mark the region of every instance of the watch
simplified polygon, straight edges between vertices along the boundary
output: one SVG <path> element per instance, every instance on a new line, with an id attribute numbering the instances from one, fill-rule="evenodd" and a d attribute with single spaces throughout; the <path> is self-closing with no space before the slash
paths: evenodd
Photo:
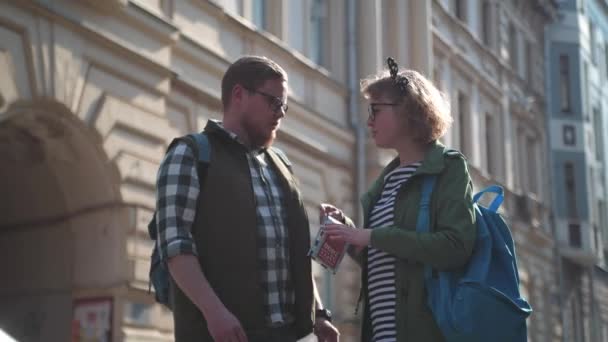
<path id="1" fill-rule="evenodd" d="M 317 309 L 315 313 L 315 318 L 323 318 L 330 322 L 332 321 L 332 315 L 330 310 L 326 309 Z"/>

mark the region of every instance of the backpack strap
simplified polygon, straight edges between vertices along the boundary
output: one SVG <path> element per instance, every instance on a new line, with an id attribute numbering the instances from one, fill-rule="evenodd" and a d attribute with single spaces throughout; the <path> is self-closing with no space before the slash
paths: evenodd
<path id="1" fill-rule="evenodd" d="M 210 146 L 208 136 L 203 132 L 201 133 L 195 133 L 187 135 L 195 141 L 197 146 L 198 154 L 197 158 L 198 162 L 209 163 L 210 161 Z"/>
<path id="2" fill-rule="evenodd" d="M 206 176 L 206 164 L 209 164 L 211 151 L 210 144 L 206 133 L 202 132 L 200 133 L 192 133 L 182 137 L 174 138 L 167 148 L 166 153 L 174 147 L 177 143 L 182 142 L 186 143 L 191 150 L 192 150 L 197 161 L 197 174 L 199 178 L 199 183 L 202 183 Z M 148 231 L 149 237 L 153 240 L 157 239 L 155 215 L 153 215 L 153 219 L 148 226 Z M 199 163 L 205 164 L 203 166 Z"/>
<path id="3" fill-rule="evenodd" d="M 149 294 L 154 283 L 156 301 L 165 305 L 172 310 L 173 302 L 169 286 L 169 272 L 164 260 L 162 260 L 156 241 L 157 239 L 156 210 L 148 226 L 148 232 L 151 239 L 155 241 L 151 258 L 151 265 L 149 275 L 148 292 Z M 206 178 L 208 166 L 210 162 L 211 148 L 208 137 L 205 132 L 195 133 L 176 138 L 168 145 L 167 152 L 180 141 L 186 143 L 193 153 L 196 160 L 196 170 L 201 186 Z"/>
<path id="4" fill-rule="evenodd" d="M 428 233 L 430 230 L 430 208 L 431 196 L 437 179 L 437 175 L 425 175 L 423 178 L 422 191 L 420 205 L 416 227 L 416 231 L 419 233 Z M 424 267 L 424 271 L 425 279 L 430 279 L 432 276 L 432 268 L 428 265 Z"/>
<path id="5" fill-rule="evenodd" d="M 503 188 L 497 185 L 493 185 L 488 187 L 474 195 L 473 199 L 473 203 L 477 203 L 480 198 L 486 193 L 495 193 L 496 196 L 488 208 L 491 212 L 496 212 L 504 200 L 504 192 Z"/>
<path id="6" fill-rule="evenodd" d="M 421 233 L 430 232 L 430 204 L 432 192 L 436 182 L 437 176 L 433 175 L 427 175 L 423 177 L 422 193 L 416 228 L 417 232 Z"/>

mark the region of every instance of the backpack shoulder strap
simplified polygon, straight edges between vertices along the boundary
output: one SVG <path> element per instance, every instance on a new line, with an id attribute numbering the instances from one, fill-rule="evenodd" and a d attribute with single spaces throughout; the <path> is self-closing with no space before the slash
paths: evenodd
<path id="1" fill-rule="evenodd" d="M 492 193 L 496 194 L 496 196 L 488 208 L 491 212 L 497 212 L 500 206 L 504 200 L 504 191 L 502 187 L 497 185 L 492 185 L 474 195 L 473 200 L 474 203 L 477 203 L 482 196 L 487 193 Z"/>
<path id="2" fill-rule="evenodd" d="M 206 133 L 203 132 L 199 133 L 193 133 L 173 139 L 173 141 L 168 145 L 167 151 L 169 151 L 173 146 L 179 142 L 183 142 L 187 144 L 191 149 L 198 162 L 209 163 L 210 161 L 211 149 L 208 137 Z"/>
<path id="3" fill-rule="evenodd" d="M 196 142 L 197 150 L 197 162 L 210 163 L 210 155 L 211 153 L 209 140 L 207 134 L 203 132 L 190 134 L 188 136 Z"/>
<path id="4" fill-rule="evenodd" d="M 416 227 L 416 231 L 419 233 L 428 233 L 430 230 L 430 208 L 431 196 L 437 179 L 437 175 L 424 175 L 423 180 L 420 205 L 419 210 Z M 432 276 L 432 268 L 427 265 L 424 268 L 425 279 L 430 279 Z"/>
<path id="5" fill-rule="evenodd" d="M 176 138 L 170 143 L 167 149 L 167 153 L 175 145 L 180 142 L 186 143 L 192 151 L 197 161 L 197 174 L 199 178 L 199 183 L 202 184 L 206 176 L 206 166 L 210 163 L 211 147 L 207 135 L 203 132 L 199 133 L 194 133 L 184 136 Z M 156 224 L 155 215 L 154 215 L 148 227 L 148 232 L 151 239 L 155 241 L 157 237 L 156 230 Z"/>
<path id="6" fill-rule="evenodd" d="M 437 176 L 435 175 L 425 175 L 423 178 L 422 192 L 416 228 L 416 232 L 422 232 L 422 233 L 430 231 L 430 206 L 431 196 L 436 182 Z"/>

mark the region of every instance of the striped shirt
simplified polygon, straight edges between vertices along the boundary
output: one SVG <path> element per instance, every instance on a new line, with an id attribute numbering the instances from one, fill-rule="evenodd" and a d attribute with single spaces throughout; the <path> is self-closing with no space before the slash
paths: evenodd
<path id="1" fill-rule="evenodd" d="M 373 336 L 372 341 L 377 342 L 396 342 L 396 326 L 395 315 L 396 297 L 395 274 L 395 257 L 371 246 L 368 250 L 368 262 L 367 266 L 368 274 L 367 280 L 368 300 L 372 325 Z M 370 215 L 370 227 L 374 228 L 390 226 L 394 224 L 394 207 L 396 196 L 400 188 L 416 170 L 420 163 L 414 163 L 393 170 L 385 176 L 383 190 L 380 198 L 374 206 Z"/>
<path id="2" fill-rule="evenodd" d="M 291 313 L 295 302 L 295 297 L 289 271 L 288 237 L 286 227 L 287 216 L 284 206 L 284 196 L 277 173 L 272 166 L 267 163 L 264 150 L 250 150 L 246 153 L 253 186 L 253 190 L 257 216 L 259 280 L 264 291 L 264 300 L 268 326 L 277 326 L 292 323 L 294 319 Z M 196 167 L 196 159 L 193 152 L 185 142 L 179 142 L 170 149 L 161 163 L 157 176 L 157 203 L 156 219 L 158 231 L 158 244 L 162 260 L 167 260 L 176 255 L 185 254 L 197 255 L 195 243 L 191 231 L 194 220 L 200 188 Z M 237 136 L 225 130 L 220 122 L 210 122 L 209 125 L 217 125 L 221 128 L 220 134 L 227 134 L 238 142 Z"/>

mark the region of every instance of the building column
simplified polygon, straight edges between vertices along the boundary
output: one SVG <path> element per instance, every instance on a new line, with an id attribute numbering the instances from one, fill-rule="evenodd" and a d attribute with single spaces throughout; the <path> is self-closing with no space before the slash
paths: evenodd
<path id="1" fill-rule="evenodd" d="M 359 41 L 365 43 L 358 45 L 359 57 L 359 70 L 362 78 L 375 73 L 383 68 L 382 47 L 382 28 L 381 30 L 382 21 L 381 2 L 376 0 L 361 0 L 359 3 L 359 37 Z"/>
<path id="2" fill-rule="evenodd" d="M 501 110 L 504 130 L 504 164 L 505 175 L 504 180 L 507 187 L 513 189 L 515 188 L 515 181 L 516 177 L 515 173 L 519 171 L 514 167 L 513 158 L 513 154 L 518 148 L 516 139 L 513 130 L 510 109 L 510 101 L 509 96 L 510 90 L 507 85 L 503 85 L 503 93 Z"/>
<path id="3" fill-rule="evenodd" d="M 397 0 L 396 9 L 397 14 L 399 18 L 405 18 L 405 20 L 397 20 L 396 25 L 396 29 L 400 37 L 408 37 L 412 36 L 411 31 L 407 24 L 411 18 L 413 12 L 410 9 L 410 7 L 407 1 L 401 1 Z M 411 57 L 409 53 L 408 48 L 407 39 L 398 39 L 397 43 L 397 47 L 398 51 L 397 54 L 398 58 L 403 61 L 404 65 L 411 65 Z"/>
<path id="4" fill-rule="evenodd" d="M 268 30 L 270 32 L 277 36 L 280 40 L 287 41 L 288 29 L 288 3 L 284 1 L 278 0 L 269 0 L 266 4 L 266 18 Z"/>
<path id="5" fill-rule="evenodd" d="M 452 98 L 452 78 L 450 62 L 449 57 L 444 57 L 441 61 L 441 72 L 442 88 L 441 90 L 445 95 L 448 100 Z M 445 141 L 448 146 L 455 146 L 456 142 L 454 136 L 455 138 L 454 129 L 455 125 L 452 125 L 452 128 L 448 130 L 445 137 Z M 450 100 L 452 108 L 452 113 L 454 113 L 454 103 Z"/>
<path id="6" fill-rule="evenodd" d="M 471 130 L 471 135 L 472 137 L 468 146 L 470 149 L 470 163 L 479 169 L 483 169 L 481 154 L 481 145 L 486 143 L 482 137 L 485 137 L 481 130 L 482 130 L 480 110 L 480 99 L 477 81 L 473 81 L 471 85 L 470 114 L 470 120 L 469 127 Z M 477 141 L 482 143 L 474 143 Z"/>
<path id="7" fill-rule="evenodd" d="M 432 40 L 432 1 L 424 1 L 414 0 L 409 2 L 411 16 L 409 21 L 410 23 L 409 32 L 412 33 L 408 36 L 410 44 L 409 48 L 411 52 L 411 68 L 417 70 L 427 77 L 432 78 L 433 55 Z"/>

